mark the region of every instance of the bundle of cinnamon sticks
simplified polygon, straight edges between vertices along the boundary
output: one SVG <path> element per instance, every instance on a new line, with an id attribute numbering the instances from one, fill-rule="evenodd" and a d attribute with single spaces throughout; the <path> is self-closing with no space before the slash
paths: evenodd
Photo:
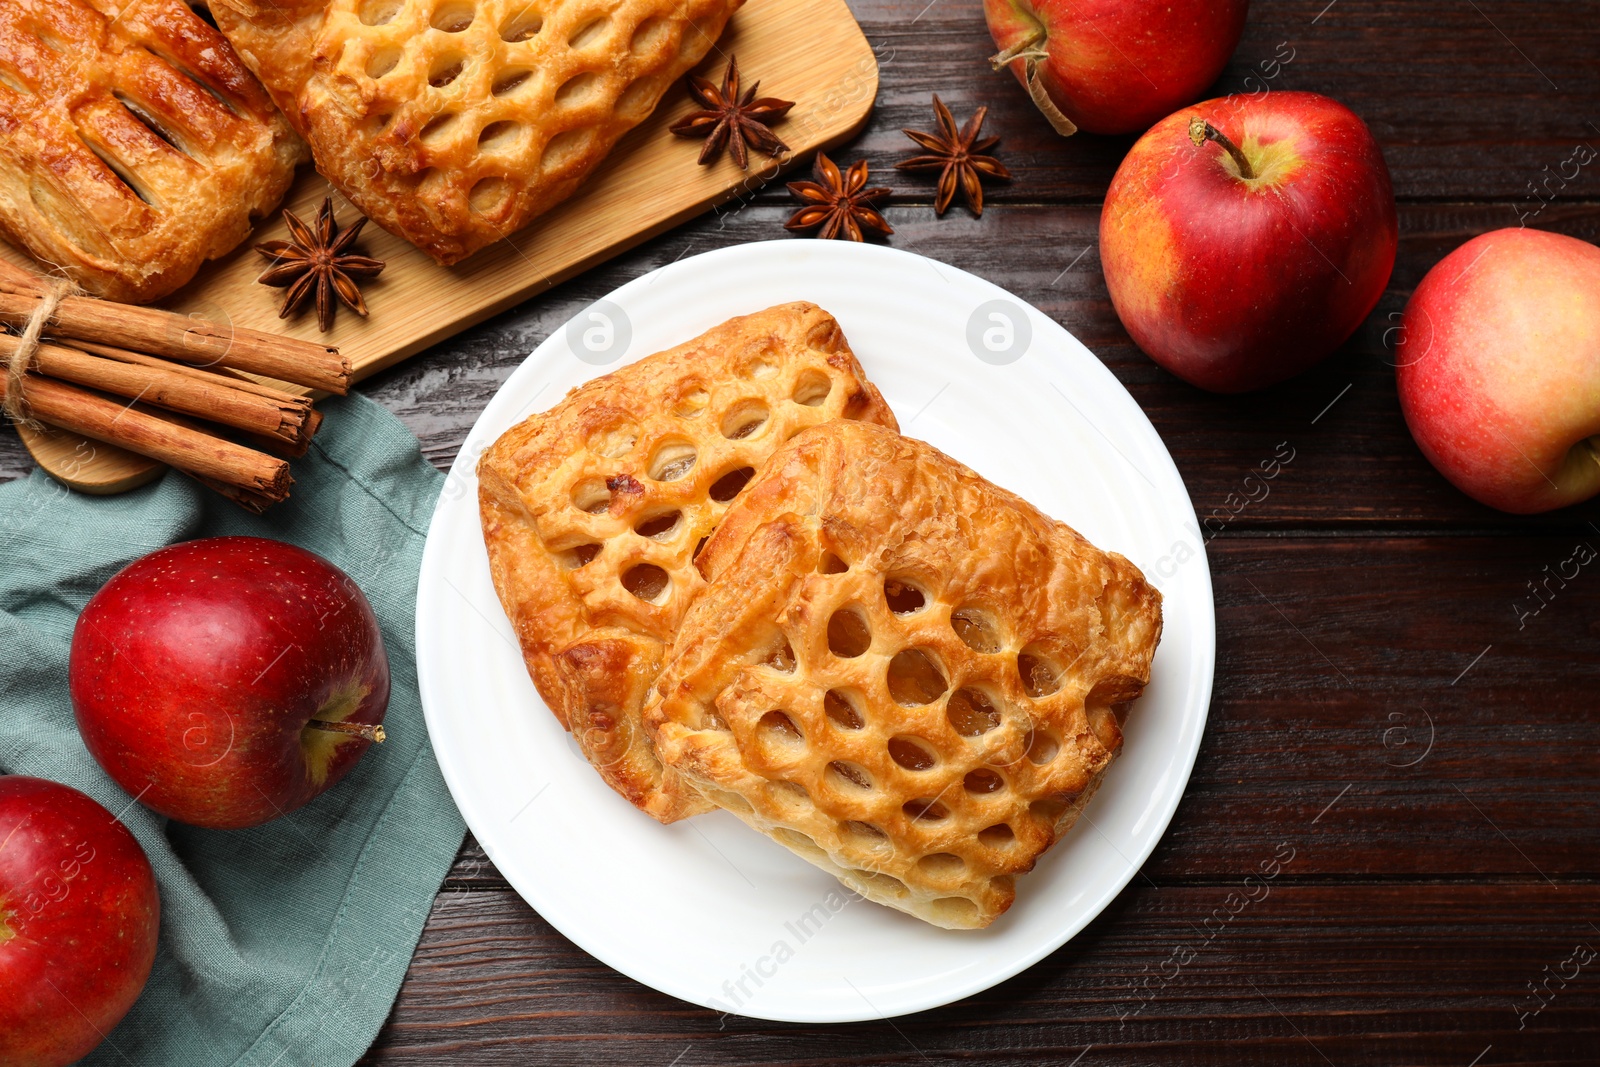
<path id="1" fill-rule="evenodd" d="M 44 325 L 44 339 L 31 354 L 19 399 L 25 416 L 168 463 L 257 513 L 288 496 L 291 480 L 287 458 L 303 455 L 322 421 L 307 392 L 292 392 L 258 382 L 251 375 L 343 396 L 349 390 L 352 369 L 336 348 L 293 338 L 211 323 L 153 308 L 120 304 L 85 296 L 65 296 Z M 0 259 L 0 322 L 21 330 L 39 310 L 47 282 Z M 23 344 L 19 336 L 0 332 L 0 371 L 7 370 Z M 9 404 L 9 381 L 3 394 Z"/>

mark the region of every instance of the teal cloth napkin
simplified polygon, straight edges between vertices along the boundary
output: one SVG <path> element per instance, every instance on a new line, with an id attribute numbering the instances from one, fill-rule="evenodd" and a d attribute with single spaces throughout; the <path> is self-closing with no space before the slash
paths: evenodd
<path id="1" fill-rule="evenodd" d="M 418 694 L 413 622 L 424 533 L 444 478 L 421 458 L 417 440 L 389 412 L 361 397 L 325 401 L 326 423 L 307 456 L 295 461 L 293 497 L 257 518 L 177 473 L 120 497 L 96 498 L 67 491 L 41 473 L 0 486 L 0 770 L 66 782 L 94 797 L 133 830 L 154 867 L 163 901 L 160 946 L 151 978 L 135 1008 L 84 1063 L 144 1067 L 348 1067 L 366 1051 L 388 1014 L 439 886 L 460 846 L 464 829 L 428 742 Z M 287 817 L 250 830 L 223 832 L 180 826 L 135 803 L 97 766 L 77 735 L 68 694 L 67 667 L 72 628 L 83 605 L 118 568 L 159 547 L 196 538 L 238 533 L 289 541 L 318 553 L 348 572 L 369 598 L 381 624 L 393 678 L 385 744 L 371 747 L 342 783 Z"/>

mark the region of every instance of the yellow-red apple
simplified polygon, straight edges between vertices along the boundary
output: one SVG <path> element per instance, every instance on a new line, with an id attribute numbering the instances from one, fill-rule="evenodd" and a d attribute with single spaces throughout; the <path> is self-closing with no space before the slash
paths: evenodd
<path id="1" fill-rule="evenodd" d="M 1574 237 L 1513 227 L 1472 238 L 1433 267 L 1415 291 L 1404 312 L 1397 353 L 1397 386 L 1406 421 L 1423 454 L 1459 489 L 1483 503 L 1512 513 L 1533 513 L 1569 505 L 1600 493 L 1600 248 Z"/>
<path id="2" fill-rule="evenodd" d="M 1102 134 L 1138 133 L 1176 108 L 1198 99 L 1219 75 L 1240 40 L 1249 0 L 984 0 L 985 16 L 999 53 L 991 60 L 997 70 L 1009 66 L 1058 131 L 1068 135 L 1076 129 Z"/>
<path id="3" fill-rule="evenodd" d="M 1156 362 L 1191 384 L 1217 392 L 1241 392 L 1282 382 L 1323 359 L 1349 338 L 1375 307 L 1393 270 L 1398 237 L 1396 208 L 1389 174 L 1379 147 L 1363 122 L 1346 107 L 1317 94 L 1298 91 L 1213 99 L 1173 114 L 1150 129 L 1129 151 L 1108 189 L 1100 226 L 1100 255 L 1111 299 L 1130 336 Z"/>

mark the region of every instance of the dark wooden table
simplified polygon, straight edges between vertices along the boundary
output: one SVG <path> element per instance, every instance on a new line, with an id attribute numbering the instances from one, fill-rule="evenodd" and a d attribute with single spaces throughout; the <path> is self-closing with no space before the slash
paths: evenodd
<path id="1" fill-rule="evenodd" d="M 1033 303 L 1081 338 L 1134 394 L 1172 451 L 1199 515 L 1232 515 L 1209 546 L 1220 642 L 1209 730 L 1184 801 L 1162 844 L 1118 899 L 1081 934 L 1033 969 L 969 1001 L 894 1021 L 820 1028 L 723 1018 L 633 983 L 577 950 L 521 901 L 469 838 L 438 900 L 390 1021 L 363 1063 L 668 1065 L 981 1062 L 995 1064 L 1449 1065 L 1600 1064 L 1600 576 L 1587 570 L 1520 625 L 1517 605 L 1581 540 L 1600 547 L 1600 502 L 1530 519 L 1502 515 L 1463 498 L 1422 459 L 1400 418 L 1391 363 L 1392 320 L 1429 266 L 1473 234 L 1520 223 L 1600 241 L 1600 164 L 1543 185 L 1581 143 L 1600 149 L 1600 3 L 1496 0 L 1255 0 L 1245 38 L 1216 91 L 1269 88 L 1323 91 L 1362 114 L 1384 147 L 1400 202 L 1400 259 L 1381 306 L 1344 350 L 1301 379 L 1259 395 L 1219 398 L 1178 383 L 1133 347 L 1111 308 L 1095 252 L 1100 199 L 1130 139 L 1054 138 L 1013 83 L 987 73 L 989 44 L 977 0 L 852 0 L 881 60 L 882 87 L 871 127 L 837 158 L 864 158 L 898 190 L 892 243 L 981 274 Z M 685 225 L 370 382 L 363 390 L 405 418 L 438 466 L 447 466 L 482 406 L 530 349 L 585 304 L 653 267 L 717 246 L 778 237 L 789 206 L 781 188 Z M 991 188 L 984 218 L 932 216 L 930 183 L 889 171 L 909 148 L 900 127 L 928 128 L 934 90 L 962 117 L 985 103 L 1016 182 Z M 1296 457 L 1263 498 L 1233 516 L 1228 495 L 1285 440 Z M 0 440 L 0 478 L 22 473 L 27 459 L 11 435 Z M 1292 855 L 1264 894 L 1242 882 L 1264 862 Z"/>

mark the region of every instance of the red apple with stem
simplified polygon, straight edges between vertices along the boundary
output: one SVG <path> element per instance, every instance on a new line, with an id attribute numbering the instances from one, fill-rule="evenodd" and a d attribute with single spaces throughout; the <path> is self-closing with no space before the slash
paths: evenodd
<path id="1" fill-rule="evenodd" d="M 1009 67 L 1056 130 L 1066 136 L 1080 129 L 1093 134 L 1139 133 L 1176 108 L 1200 98 L 1219 75 L 1241 39 L 1249 0 L 984 0 L 985 15 L 998 52 L 990 61 L 997 71 Z"/>
<path id="2" fill-rule="evenodd" d="M 1569 505 L 1600 493 L 1600 248 L 1579 239 L 1543 231 L 1510 228 L 1475 237 L 1443 259 L 1425 276 L 1405 308 L 1397 351 L 1397 387 L 1406 422 L 1423 453 L 1454 485 L 1481 502 L 1512 513 L 1533 513 Z"/>
<path id="3" fill-rule="evenodd" d="M 119 572 L 86 604 L 75 629 L 70 660 L 70 689 L 80 731 L 89 750 L 115 780 L 147 806 L 181 822 L 213 828 L 249 827 L 294 811 L 335 784 L 382 735 L 391 679 L 379 627 L 368 601 L 350 578 L 325 559 L 292 545 L 254 537 L 225 537 L 177 544 L 143 557 Z"/>
<path id="4" fill-rule="evenodd" d="M 1281 382 L 1322 360 L 1349 338 L 1376 306 L 1392 272 L 1398 241 L 1397 213 L 1389 173 L 1378 145 L 1360 118 L 1330 98 L 1301 91 L 1213 99 L 1173 114 L 1150 129 L 1129 151 L 1108 189 L 1100 226 L 1100 254 L 1110 297 L 1131 338 L 1155 361 L 1189 383 L 1217 392 L 1242 392 Z"/>
<path id="5" fill-rule="evenodd" d="M 108 810 L 78 790 L 43 779 L 13 775 L 0 777 L 0 1063 L 10 1067 L 59 1067 L 88 1055 L 128 1012 L 144 987 L 155 958 L 160 916 L 159 896 L 152 869 L 138 841 Z"/>

